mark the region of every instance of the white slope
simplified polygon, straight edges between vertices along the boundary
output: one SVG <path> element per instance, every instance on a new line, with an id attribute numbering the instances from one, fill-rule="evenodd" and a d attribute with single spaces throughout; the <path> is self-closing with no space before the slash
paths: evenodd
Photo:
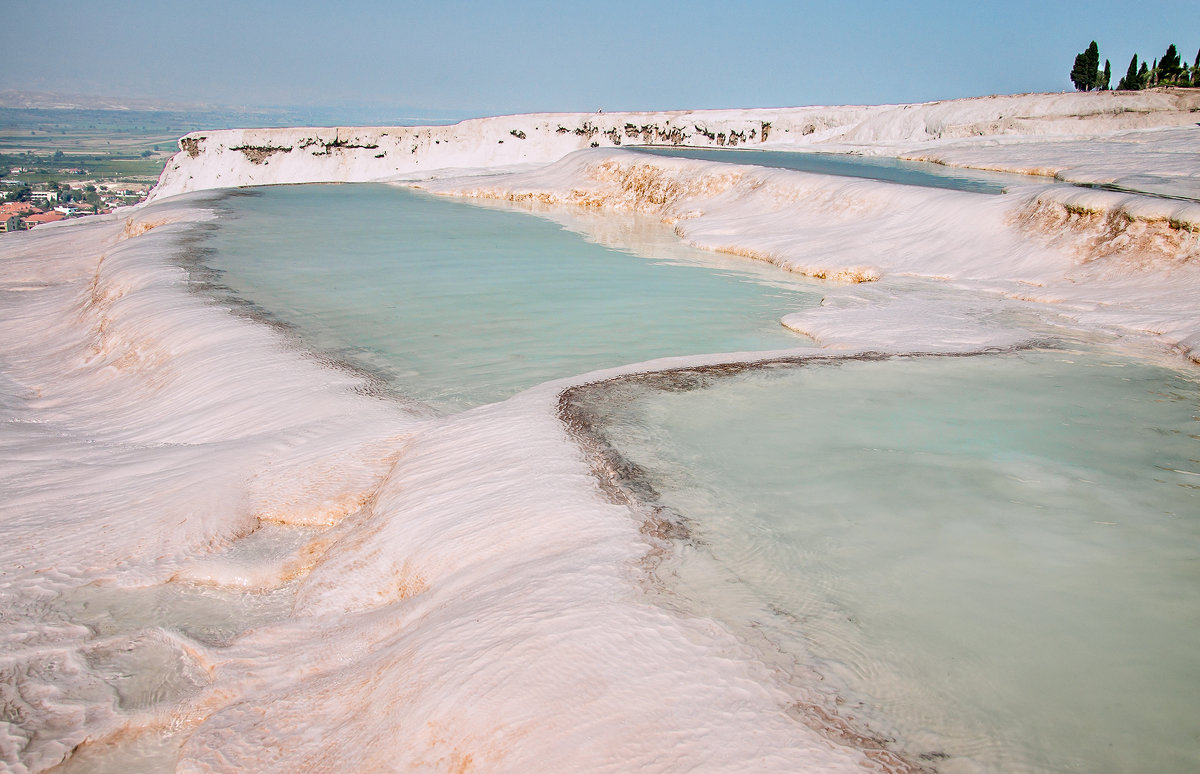
<path id="1" fill-rule="evenodd" d="M 953 142 L 921 149 L 902 151 L 896 155 L 906 159 L 932 162 L 958 167 L 1049 176 L 1062 181 L 1088 185 L 1099 185 L 1162 196 L 1179 197 L 1200 201 L 1200 124 L 1191 126 L 1136 130 L 1085 138 L 1057 138 L 1053 140 L 1021 138 L 994 138 L 969 142 Z"/>
<path id="2" fill-rule="evenodd" d="M 1104 135 L 1126 130 L 1194 125 L 1200 104 L 1200 90 L 1164 90 L 1149 92 L 1115 92 L 997 96 L 908 105 L 580 114 L 532 114 L 475 119 L 448 126 L 242 129 L 192 133 L 181 140 L 181 151 L 167 163 L 153 196 L 157 198 L 208 188 L 287 183 L 374 181 L 428 175 L 442 169 L 485 169 L 552 162 L 575 150 L 592 147 L 607 148 L 645 144 L 832 151 L 899 155 L 959 139 L 995 137 L 1074 138 Z"/>
<path id="3" fill-rule="evenodd" d="M 886 276 L 919 276 L 953 283 L 960 287 L 1023 301 L 1039 302 L 1083 326 L 1152 334 L 1196 360 L 1200 337 L 1200 204 L 1064 185 L 1033 186 L 998 197 L 761 167 L 648 156 L 621 151 L 582 150 L 555 164 L 529 172 L 425 181 L 418 186 L 441 194 L 648 213 L 673 226 L 677 235 L 693 246 L 749 257 L 817 278 L 853 283 L 870 282 Z M 887 327 L 901 335 L 894 340 L 850 340 L 829 333 L 821 310 L 790 316 L 784 323 L 829 343 L 907 345 L 903 338 L 914 333 L 913 324 L 929 314 L 910 306 L 864 307 L 859 314 L 908 308 L 913 318 L 903 325 L 893 318 Z"/>
<path id="4" fill-rule="evenodd" d="M 11 772 L 64 771 L 680 771 L 860 771 L 866 755 L 796 722 L 795 698 L 726 629 L 652 603 L 643 563 L 654 542 L 633 512 L 606 499 L 557 411 L 561 383 L 541 386 L 505 402 L 438 419 L 370 395 L 362 378 L 304 354 L 283 333 L 194 293 L 184 263 L 210 215 L 202 195 L 8 236 L 0 244 L 0 673 L 0 768 Z"/>
<path id="5" fill-rule="evenodd" d="M 150 760 L 183 771 L 420 770 L 798 771 L 905 770 L 883 747 L 843 747 L 830 740 L 875 743 L 835 724 L 822 736 L 791 717 L 803 711 L 744 646 L 714 622 L 688 618 L 649 602 L 638 567 L 655 545 L 628 510 L 607 501 L 556 413 L 559 390 L 598 375 L 540 387 L 499 404 L 438 420 L 371 396 L 360 378 L 306 356 L 281 333 L 193 294 L 183 267 L 198 222 L 210 217 L 203 196 L 162 202 L 167 196 L 226 186 L 429 177 L 435 171 L 525 166 L 523 173 L 425 183 L 443 193 L 646 212 L 671 223 L 684 240 L 856 285 L 831 285 L 831 304 L 785 323 L 841 348 L 919 342 L 923 348 L 960 349 L 990 341 L 985 311 L 870 294 L 897 276 L 935 277 L 1001 304 L 1036 303 L 1088 327 L 1152 333 L 1196 357 L 1198 213 L 1188 202 L 1046 185 L 993 197 L 682 160 L 634 158 L 610 146 L 654 142 L 888 153 L 924 148 L 951 153 L 1046 155 L 1056 142 L 1069 169 L 1097 136 L 1109 145 L 1087 163 L 1129 175 L 1195 175 L 1185 147 L 1198 98 L 1185 92 L 998 97 L 924 105 L 490 118 L 447 127 L 239 130 L 190 134 L 166 169 L 152 203 L 135 211 L 48 226 L 0 239 L 0 656 L 0 767 L 16 772 L 45 770 L 69 759 L 76 770 L 121 771 Z"/>
<path id="6" fill-rule="evenodd" d="M 516 176 L 427 185 L 438 192 L 605 207 L 634 208 L 664 218 L 692 245 L 768 260 L 818 278 L 855 281 L 876 279 L 885 272 L 947 278 L 1014 297 L 1056 304 L 1063 314 L 1086 325 L 1152 333 L 1189 354 L 1200 346 L 1193 295 L 1200 191 L 1200 90 L 1168 89 L 1149 91 L 996 96 L 920 104 L 648 113 L 540 114 L 478 119 L 441 127 L 230 130 L 189 134 L 164 171 L 154 198 L 213 187 L 306 182 L 417 180 L 517 170 Z M 892 156 L 981 169 L 1027 173 L 1033 186 L 1050 178 L 1114 188 L 1116 192 L 1060 187 L 1020 191 L 987 203 L 976 197 L 778 171 L 767 172 L 682 162 L 621 159 L 604 150 L 643 144 L 834 152 Z M 853 343 L 808 316 L 787 322 L 827 343 Z M 545 166 L 581 149 L 595 153 Z M 914 331 L 893 318 L 893 329 Z"/>

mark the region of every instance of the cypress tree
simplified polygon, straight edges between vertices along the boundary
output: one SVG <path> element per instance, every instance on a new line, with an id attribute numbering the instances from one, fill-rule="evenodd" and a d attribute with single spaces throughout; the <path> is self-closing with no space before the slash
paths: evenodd
<path id="1" fill-rule="evenodd" d="M 1111 66 L 1109 60 L 1106 59 L 1102 77 L 1101 78 L 1099 85 L 1100 90 L 1110 90 L 1111 76 Z"/>
<path id="2" fill-rule="evenodd" d="M 1147 64 L 1143 61 L 1140 66 L 1137 77 L 1138 89 L 1145 89 L 1149 84 L 1150 76 L 1150 72 Z"/>
<path id="3" fill-rule="evenodd" d="M 1120 90 L 1136 90 L 1141 88 L 1138 76 L 1138 57 L 1135 52 L 1129 64 L 1126 75 L 1120 81 L 1117 88 Z"/>
<path id="4" fill-rule="evenodd" d="M 1073 66 L 1070 72 L 1070 78 L 1075 88 L 1082 91 L 1087 89 L 1086 71 L 1085 64 L 1085 54 L 1081 53 L 1076 55 Z"/>
<path id="5" fill-rule="evenodd" d="M 1164 56 L 1159 60 L 1157 68 L 1159 81 L 1165 83 L 1171 83 L 1177 81 L 1181 72 L 1180 59 L 1174 44 L 1170 44 Z"/>
<path id="6" fill-rule="evenodd" d="M 1076 56 L 1070 77 L 1077 90 L 1088 91 L 1096 87 L 1099 80 L 1099 60 L 1098 47 L 1095 41 L 1092 41 L 1088 48 L 1083 52 Z"/>

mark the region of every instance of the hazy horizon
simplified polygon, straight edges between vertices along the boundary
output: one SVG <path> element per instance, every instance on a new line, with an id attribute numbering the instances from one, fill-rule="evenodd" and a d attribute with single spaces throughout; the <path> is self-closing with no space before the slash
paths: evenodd
<path id="1" fill-rule="evenodd" d="M 1068 75 L 1074 56 L 1095 39 L 1117 82 L 1133 53 L 1156 58 L 1173 42 L 1190 64 L 1200 43 L 1200 14 L 1187 2 L 1154 2 L 1131 17 L 1125 4 L 1104 0 L 1091 4 L 1085 21 L 1072 6 L 1022 0 L 964 5 L 944 0 L 908 5 L 869 1 L 839 12 L 820 4 L 767 1 L 737 13 L 715 2 L 640 4 L 616 0 L 601 13 L 542 1 L 513 6 L 449 1 L 433 7 L 365 1 L 328 9 L 273 1 L 247 5 L 218 0 L 174 12 L 148 0 L 117 0 L 102 6 L 73 2 L 54 6 L 65 11 L 52 20 L 36 4 L 9 7 L 0 37 L 0 89 L 172 103 L 187 107 L 251 112 L 320 110 L 394 117 L 461 119 L 474 116 L 537 112 L 627 111 L 922 102 L 984 95 L 1072 90 Z"/>

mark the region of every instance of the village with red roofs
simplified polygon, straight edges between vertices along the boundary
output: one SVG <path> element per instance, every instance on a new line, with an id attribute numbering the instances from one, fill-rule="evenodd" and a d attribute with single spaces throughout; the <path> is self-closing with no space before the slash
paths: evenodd
<path id="1" fill-rule="evenodd" d="M 43 190 L 35 190 L 15 180 L 6 180 L 9 190 L 7 200 L 0 204 L 0 233 L 31 229 L 49 223 L 86 215 L 107 213 L 118 207 L 139 203 L 145 199 L 151 186 L 144 183 L 119 183 L 110 184 L 87 182 L 73 186 L 69 184 L 55 184 Z"/>

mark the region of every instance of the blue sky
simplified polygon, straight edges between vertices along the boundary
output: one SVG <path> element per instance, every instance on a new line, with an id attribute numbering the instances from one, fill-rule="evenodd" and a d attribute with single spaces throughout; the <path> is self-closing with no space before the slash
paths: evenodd
<path id="1" fill-rule="evenodd" d="M 1112 59 L 1114 85 L 1135 52 L 1153 59 L 1175 42 L 1189 64 L 1200 46 L 1200 13 L 1195 2 L 1069 2 L 1010 0 L 1006 2 L 758 2 L 642 0 L 464 2 L 266 1 L 61 0 L 52 3 L 4 2 L 0 22 L 0 88 L 139 97 L 238 107 L 289 106 L 408 108 L 430 115 L 463 116 L 537 111 L 626 110 L 910 102 L 988 94 L 1071 89 L 1068 73 L 1075 55 L 1096 39 L 1103 58 Z"/>

